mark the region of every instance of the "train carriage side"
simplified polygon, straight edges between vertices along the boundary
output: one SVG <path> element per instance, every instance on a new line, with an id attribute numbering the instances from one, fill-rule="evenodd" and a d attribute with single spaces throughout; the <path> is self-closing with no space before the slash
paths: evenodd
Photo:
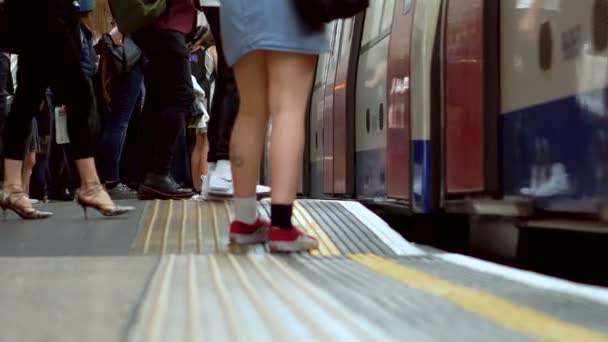
<path id="1" fill-rule="evenodd" d="M 504 186 L 506 195 L 534 198 L 536 206 L 552 211 L 598 214 L 608 198 L 608 124 L 607 115 L 608 63 L 608 26 L 606 22 L 608 2 L 599 0 L 541 2 L 501 1 L 501 52 L 502 56 L 501 107 L 504 142 L 503 146 Z"/>

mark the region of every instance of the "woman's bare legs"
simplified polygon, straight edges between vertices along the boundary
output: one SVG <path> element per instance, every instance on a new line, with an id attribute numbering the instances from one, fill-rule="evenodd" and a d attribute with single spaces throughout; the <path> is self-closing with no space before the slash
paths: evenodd
<path id="1" fill-rule="evenodd" d="M 304 118 L 315 66 L 316 56 L 284 52 L 264 51 L 254 51 L 241 58 L 234 68 L 241 103 L 235 126 L 232 133 L 231 156 L 235 194 L 235 214 L 236 220 L 231 226 L 230 239 L 239 243 L 254 243 L 268 240 L 271 251 L 287 252 L 306 250 L 316 247 L 317 243 L 315 239 L 302 233 L 291 225 L 292 204 L 296 196 L 304 145 Z M 266 236 L 266 223 L 257 219 L 255 193 L 269 113 L 273 115 L 273 126 L 271 142 L 272 203 L 271 210 L 271 227 Z"/>
<path id="2" fill-rule="evenodd" d="M 263 151 L 264 137 L 269 115 L 267 84 L 267 66 L 266 57 L 268 52 L 257 50 L 249 53 L 241 58 L 234 67 L 235 75 L 240 98 L 240 107 L 232 133 L 230 149 L 235 198 L 255 198 L 261 160 Z"/>
<path id="3" fill-rule="evenodd" d="M 208 171 L 207 162 L 208 145 L 207 140 L 207 134 L 196 134 L 196 139 L 195 146 L 192 153 L 191 162 L 191 168 L 193 184 L 196 192 L 200 193 L 202 190 L 202 184 L 201 175 L 207 175 Z"/>
<path id="4" fill-rule="evenodd" d="M 23 162 L 22 173 L 22 182 L 23 190 L 25 194 L 29 195 L 30 186 L 30 182 L 34 167 L 36 163 L 36 152 L 29 152 L 25 157 Z"/>
<path id="5" fill-rule="evenodd" d="M 86 201 L 96 205 L 102 208 L 110 208 L 114 207 L 114 203 L 109 195 L 106 191 L 95 191 L 96 189 L 100 189 L 100 181 L 93 158 L 87 158 L 83 159 L 77 159 L 75 162 L 81 181 L 79 191 Z"/>
<path id="6" fill-rule="evenodd" d="M 305 115 L 313 80 L 317 56 L 297 53 L 269 51 L 267 55 L 267 62 L 269 91 L 268 95 L 273 126 L 271 140 L 271 172 L 272 204 L 292 204 L 296 197 L 302 166 L 302 162 L 305 140 Z"/>

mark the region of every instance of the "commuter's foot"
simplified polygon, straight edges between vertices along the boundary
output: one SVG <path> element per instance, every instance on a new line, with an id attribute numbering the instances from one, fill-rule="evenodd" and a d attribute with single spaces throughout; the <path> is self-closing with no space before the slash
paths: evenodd
<path id="1" fill-rule="evenodd" d="M 192 190 L 183 188 L 167 175 L 154 174 L 150 173 L 146 177 L 143 183 L 140 185 L 138 194 L 140 199 L 190 199 L 194 194 Z"/>
<path id="2" fill-rule="evenodd" d="M 262 243 L 266 241 L 267 237 L 268 228 L 271 223 L 262 219 L 258 218 L 254 224 L 247 224 L 242 222 L 236 221 L 232 222 L 230 228 L 230 241 L 234 243 L 241 244 L 251 244 Z"/>
<path id="3" fill-rule="evenodd" d="M 222 198 L 228 198 L 233 197 L 234 193 L 230 162 L 222 160 L 218 162 L 216 168 L 212 171 L 209 174 L 203 181 L 203 195 L 207 194 L 211 197 Z M 262 197 L 270 195 L 271 191 L 270 187 L 262 185 L 256 185 L 256 191 L 257 197 Z"/>
<path id="4" fill-rule="evenodd" d="M 110 184 L 106 183 L 106 188 L 108 193 L 112 199 L 116 200 L 131 199 L 135 199 L 137 196 L 137 192 L 132 189 L 124 184 L 119 182 L 119 183 Z"/>
<path id="5" fill-rule="evenodd" d="M 282 252 L 298 252 L 307 251 L 318 247 L 318 241 L 313 237 L 304 233 L 295 227 L 289 230 L 275 227 L 271 227 L 268 232 L 268 244 L 271 252 L 281 253 Z"/>

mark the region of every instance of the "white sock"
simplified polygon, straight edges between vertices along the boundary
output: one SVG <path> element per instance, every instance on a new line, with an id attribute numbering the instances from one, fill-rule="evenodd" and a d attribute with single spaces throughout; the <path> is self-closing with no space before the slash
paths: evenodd
<path id="1" fill-rule="evenodd" d="M 257 220 L 257 201 L 255 197 L 249 198 L 235 198 L 234 201 L 235 216 L 235 220 L 247 224 L 254 224 Z"/>

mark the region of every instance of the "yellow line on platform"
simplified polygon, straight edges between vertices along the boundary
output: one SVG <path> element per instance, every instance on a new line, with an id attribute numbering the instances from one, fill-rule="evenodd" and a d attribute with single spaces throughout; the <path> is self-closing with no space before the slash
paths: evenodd
<path id="1" fill-rule="evenodd" d="M 537 339 L 553 341 L 608 341 L 608 335 L 552 317 L 530 308 L 516 304 L 490 294 L 471 288 L 458 285 L 405 266 L 376 255 L 359 254 L 348 256 L 354 261 L 372 270 L 401 282 L 409 287 L 447 299 L 463 309 L 495 322 L 499 325 L 522 333 Z"/>
<path id="2" fill-rule="evenodd" d="M 324 230 L 320 228 L 320 227 L 311 215 L 298 202 L 294 202 L 294 215 L 303 226 L 302 228 L 306 230 L 318 239 L 319 243 L 319 248 L 310 252 L 314 255 L 333 256 L 337 256 L 342 254 L 341 252 L 333 242 L 327 235 Z"/>

